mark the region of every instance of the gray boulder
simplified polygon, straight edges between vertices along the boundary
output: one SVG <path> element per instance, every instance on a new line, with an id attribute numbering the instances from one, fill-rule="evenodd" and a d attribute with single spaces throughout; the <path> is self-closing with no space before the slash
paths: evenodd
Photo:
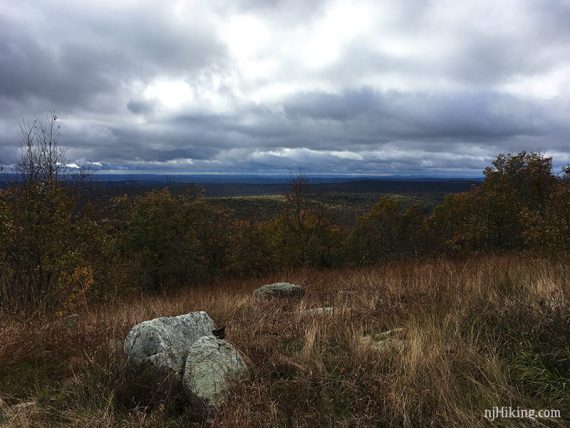
<path id="1" fill-rule="evenodd" d="M 202 408 L 204 412 L 223 401 L 229 386 L 230 381 L 244 374 L 247 370 L 247 366 L 234 346 L 225 340 L 210 336 L 205 336 L 194 342 L 190 348 L 187 357 L 183 377 L 183 385 L 191 401 L 196 408 Z"/>
<path id="2" fill-rule="evenodd" d="M 204 310 L 173 317 L 163 317 L 145 321 L 133 327 L 127 337 L 124 344 L 124 351 L 127 357 L 127 368 L 132 371 L 148 371 L 163 375 L 175 374 L 177 378 L 181 376 L 189 349 L 194 342 L 204 336 L 211 335 L 214 328 L 214 322 Z"/>
<path id="3" fill-rule="evenodd" d="M 265 297 L 288 298 L 300 298 L 304 295 L 305 291 L 303 287 L 294 284 L 283 282 L 277 283 L 265 285 L 255 290 L 254 295 L 261 298 Z"/>

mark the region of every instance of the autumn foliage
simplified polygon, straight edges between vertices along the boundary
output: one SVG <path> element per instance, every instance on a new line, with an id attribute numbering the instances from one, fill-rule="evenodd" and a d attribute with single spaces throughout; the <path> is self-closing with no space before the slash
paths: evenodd
<path id="1" fill-rule="evenodd" d="M 531 252 L 552 257 L 565 257 L 570 251 L 570 184 L 567 170 L 563 176 L 554 175 L 551 159 L 538 153 L 500 154 L 484 172 L 484 182 L 465 193 L 453 194 L 431 211 L 422 206 L 405 204 L 398 197 L 383 197 L 350 226 L 335 223 L 330 206 L 314 199 L 308 182 L 301 176 L 295 178 L 277 210 L 268 218 L 242 218 L 204 196 L 199 188 L 190 185 L 184 192 L 173 193 L 168 188 L 97 199 L 91 198 L 87 183 L 62 169 L 65 154 L 57 144 L 56 116 L 46 123 L 23 128 L 24 143 L 19 167 L 21 178 L 0 194 L 0 310 L 16 312 L 53 311 L 64 313 L 91 300 L 105 300 L 135 291 L 157 291 L 208 282 L 225 277 L 248 277 L 264 275 L 290 268 L 310 267 L 319 268 L 359 265 L 414 258 L 428 258 L 441 255 L 460 256 L 482 252 Z"/>

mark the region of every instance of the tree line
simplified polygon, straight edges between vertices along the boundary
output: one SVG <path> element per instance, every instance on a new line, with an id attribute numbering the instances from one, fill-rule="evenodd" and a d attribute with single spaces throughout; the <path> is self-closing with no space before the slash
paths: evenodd
<path id="1" fill-rule="evenodd" d="M 0 312 L 53 311 L 64 314 L 94 299 L 105 299 L 136 291 L 154 291 L 206 282 L 225 276 L 259 276 L 293 267 L 321 268 L 368 264 L 408 258 L 446 256 L 463 257 L 479 252 L 526 251 L 549 257 L 567 257 L 570 252 L 570 166 L 560 174 L 553 173 L 552 159 L 539 153 L 500 154 L 485 171 L 483 184 L 463 193 L 452 194 L 430 212 L 417 205 L 403 207 L 398 197 L 382 197 L 351 227 L 335 223 L 327 205 L 311 198 L 310 186 L 302 176 L 294 178 L 280 208 L 268 219 L 240 218 L 227 209 L 207 199 L 196 186 L 190 186 L 182 193 L 174 194 L 167 189 L 109 197 L 103 201 L 90 197 L 90 187 L 83 174 L 71 175 L 65 169 L 65 153 L 58 143 L 57 117 L 52 116 L 46 121 L 22 126 L 22 153 L 16 166 L 21 179 L 0 192 Z"/>

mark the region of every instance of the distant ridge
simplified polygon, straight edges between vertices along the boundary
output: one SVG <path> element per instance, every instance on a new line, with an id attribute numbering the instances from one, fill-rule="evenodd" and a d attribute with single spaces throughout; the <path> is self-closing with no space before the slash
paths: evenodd
<path id="1" fill-rule="evenodd" d="M 289 183 L 294 176 L 282 174 L 276 175 L 232 174 L 111 174 L 95 173 L 89 176 L 89 180 L 97 182 L 135 182 L 158 183 L 226 183 L 267 184 L 280 184 Z M 339 183 L 381 181 L 418 182 L 439 182 L 456 181 L 463 182 L 467 181 L 476 183 L 482 181 L 482 178 L 424 176 L 418 175 L 407 176 L 401 175 L 385 176 L 363 175 L 314 175 L 308 174 L 304 176 L 308 182 L 313 184 L 326 183 Z M 19 181 L 17 175 L 12 173 L 0 173 L 0 183 Z M 75 176 L 70 173 L 70 177 Z"/>
<path id="2" fill-rule="evenodd" d="M 98 189 L 117 194 L 131 193 L 137 191 L 142 192 L 167 187 L 173 191 L 183 191 L 188 185 L 195 184 L 202 188 L 206 197 L 225 197 L 275 195 L 282 194 L 288 191 L 292 176 L 216 175 L 199 175 L 115 174 L 95 174 L 89 177 L 88 183 L 94 189 Z M 330 193 L 346 193 L 393 194 L 443 194 L 464 192 L 481 183 L 482 179 L 417 177 L 328 176 L 308 176 L 307 179 L 310 184 L 310 192 L 315 194 Z M 16 174 L 1 174 L 0 179 L 0 187 L 6 187 L 18 180 Z"/>

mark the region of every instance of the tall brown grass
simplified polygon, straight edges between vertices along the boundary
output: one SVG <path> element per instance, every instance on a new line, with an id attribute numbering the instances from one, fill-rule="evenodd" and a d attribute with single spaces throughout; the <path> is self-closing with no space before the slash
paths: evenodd
<path id="1" fill-rule="evenodd" d="M 299 270 L 260 280 L 229 281 L 185 290 L 175 295 L 138 297 L 103 305 L 84 307 L 78 327 L 67 328 L 61 320 L 26 321 L 4 319 L 0 328 L 0 419 L 7 426 L 186 426 L 191 423 L 185 412 L 163 403 L 147 408 L 130 400 L 131 387 L 123 369 L 122 341 L 132 326 L 142 320 L 205 309 L 219 325 L 226 325 L 227 338 L 245 354 L 251 369 L 247 377 L 235 383 L 226 402 L 204 424 L 208 426 L 487 426 L 483 410 L 498 406 L 561 410 L 563 419 L 539 420 L 545 426 L 565 426 L 570 420 L 570 264 L 518 256 L 484 256 L 464 261 L 405 262 L 365 268 L 323 271 Z M 251 293 L 259 285 L 284 279 L 305 286 L 307 293 L 301 302 L 266 302 L 254 300 Z M 307 314 L 304 309 L 333 306 L 333 313 Z M 501 423 L 523 425 L 529 421 L 505 420 Z M 380 336 L 388 339 L 378 345 Z"/>

